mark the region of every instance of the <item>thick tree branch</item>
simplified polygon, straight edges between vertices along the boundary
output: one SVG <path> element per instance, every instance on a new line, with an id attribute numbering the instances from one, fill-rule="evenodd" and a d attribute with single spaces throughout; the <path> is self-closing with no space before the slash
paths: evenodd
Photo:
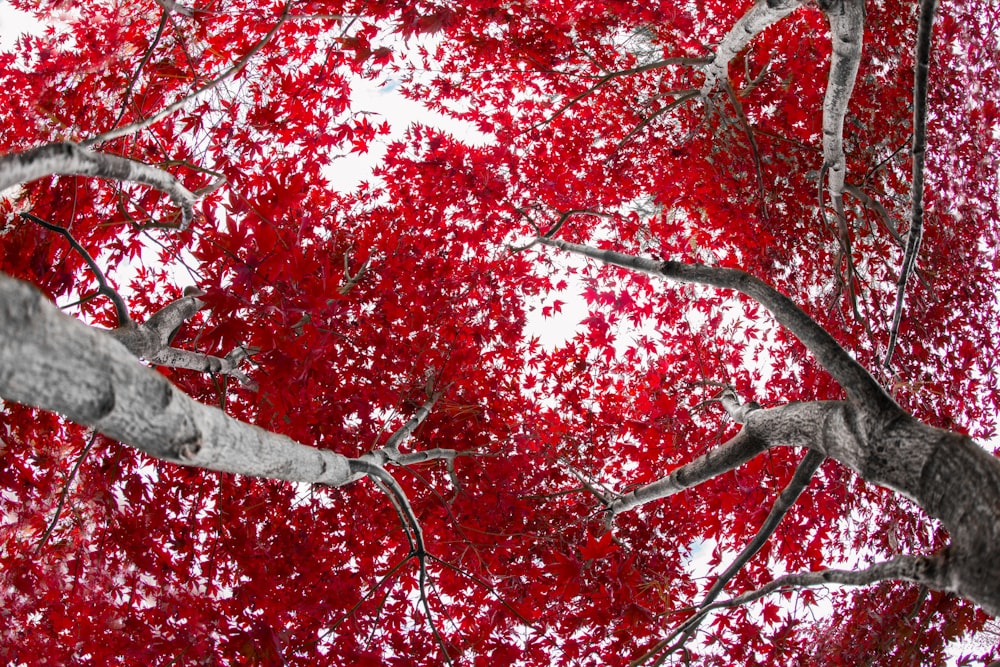
<path id="1" fill-rule="evenodd" d="M 239 369 L 239 365 L 252 351 L 240 346 L 224 357 L 219 357 L 199 352 L 174 348 L 170 344 L 178 329 L 206 304 L 195 295 L 187 295 L 173 301 L 163 307 L 142 324 L 131 322 L 127 325 L 107 332 L 138 357 L 156 365 L 227 375 L 237 378 L 245 386 L 254 387 L 255 383 Z"/>
<path id="2" fill-rule="evenodd" d="M 769 443 L 753 438 L 745 428 L 734 437 L 725 443 L 675 470 L 666 476 L 613 499 L 607 504 L 607 511 L 612 517 L 646 503 L 665 498 L 706 481 L 733 469 L 752 459 L 767 449 Z"/>
<path id="3" fill-rule="evenodd" d="M 155 365 L 173 368 L 180 368 L 205 373 L 230 376 L 238 380 L 241 384 L 250 389 L 256 389 L 258 385 L 239 368 L 240 362 L 250 356 L 249 348 L 237 347 L 225 357 L 219 357 L 199 352 L 171 347 L 166 347 L 146 360 Z"/>
<path id="4" fill-rule="evenodd" d="M 904 305 L 906 284 L 915 267 L 921 243 L 923 224 L 923 200 L 929 63 L 933 23 L 937 0 L 921 0 L 916 46 L 914 84 L 912 157 L 911 216 L 900 274 L 897 285 L 897 294 L 884 366 L 889 368 L 896 343 Z"/>
<path id="5" fill-rule="evenodd" d="M 852 401 L 869 406 L 879 412 L 889 410 L 899 413 L 900 409 L 869 372 L 860 364 L 827 332 L 788 298 L 762 281 L 740 270 L 669 261 L 663 262 L 567 242 L 559 239 L 539 238 L 539 243 L 595 259 L 606 263 L 687 283 L 695 283 L 738 291 L 764 306 L 779 323 L 791 331 L 845 390 Z"/>
<path id="6" fill-rule="evenodd" d="M 830 335 L 789 300 L 768 285 L 742 271 L 669 261 L 661 262 L 541 237 L 538 242 L 620 266 L 677 280 L 736 290 L 759 302 L 800 339 L 847 392 L 850 402 L 797 403 L 745 413 L 744 434 L 765 446 L 783 445 L 813 449 L 848 466 L 869 482 L 888 487 L 916 501 L 931 516 L 940 519 L 952 538 L 940 567 L 937 587 L 956 592 L 995 614 L 1000 612 L 1000 563 L 996 545 L 1000 543 L 1000 460 L 965 436 L 924 425 L 902 410 L 872 377 Z"/>
<path id="7" fill-rule="evenodd" d="M 22 217 L 64 236 L 90 267 L 98 281 L 100 294 L 108 296 L 115 306 L 119 327 L 109 333 L 137 356 L 154 364 L 231 375 L 250 387 L 255 384 L 238 368 L 238 364 L 249 355 L 245 348 L 237 348 L 224 358 L 170 347 L 170 341 L 182 323 L 194 315 L 205 303 L 192 296 L 186 296 L 167 305 L 139 326 L 133 322 L 121 297 L 109 284 L 96 262 L 66 229 L 51 224 L 29 213 L 21 213 Z M 145 183 L 168 193 L 183 208 L 182 229 L 193 218 L 193 205 L 197 195 L 186 190 L 172 175 L 145 164 L 117 156 L 95 153 L 70 143 L 46 145 L 29 151 L 0 157 L 0 189 L 52 174 L 68 174 L 87 175 Z"/>
<path id="8" fill-rule="evenodd" d="M 739 466 L 771 447 L 788 446 L 805 448 L 816 455 L 806 457 L 789 487 L 779 498 L 762 532 L 773 522 L 775 526 L 797 497 L 820 463 L 829 455 L 835 455 L 848 466 L 863 472 L 864 458 L 861 446 L 850 422 L 849 405 L 841 402 L 795 403 L 765 410 L 755 403 L 740 404 L 735 392 L 727 388 L 717 399 L 732 418 L 745 426 L 735 437 L 658 480 L 610 500 L 604 501 L 611 516 L 648 502 L 664 498 L 713 478 Z M 759 544 L 749 555 L 760 549 Z M 767 533 L 773 532 L 774 527 L 770 527 Z"/>
<path id="9" fill-rule="evenodd" d="M 120 328 L 109 333 L 127 347 L 138 357 L 149 360 L 169 345 L 176 332 L 185 322 L 196 314 L 206 304 L 194 295 L 187 295 L 170 302 L 148 318 L 145 323 L 126 328 Z"/>
<path id="10" fill-rule="evenodd" d="M 388 461 L 394 464 L 404 466 L 436 460 L 442 460 L 446 462 L 450 462 L 459 457 L 464 456 L 478 456 L 479 452 L 461 452 L 457 450 L 444 448 L 433 448 L 431 449 L 416 451 L 404 454 L 395 454 Z"/>
<path id="11" fill-rule="evenodd" d="M 182 465 L 254 476 L 339 486 L 352 480 L 347 458 L 331 451 L 317 449 L 234 419 L 218 409 L 197 403 L 153 370 L 140 364 L 133 355 L 110 336 L 60 312 L 33 286 L 0 274 L 0 398 L 62 414 L 72 421 L 92 427 L 107 436 L 141 450 L 154 457 Z"/>
<path id="12" fill-rule="evenodd" d="M 716 400 L 722 405 L 724 409 L 731 419 L 740 424 L 746 424 L 751 412 L 761 409 L 761 406 L 755 402 L 741 403 L 738 396 L 734 390 L 727 388 L 721 392 Z"/>
<path id="13" fill-rule="evenodd" d="M 843 193 L 846 170 L 846 162 L 843 146 L 843 129 L 848 105 L 852 94 L 861 57 L 865 22 L 864 0 L 838 0 L 826 13 L 830 24 L 833 52 L 831 58 L 830 72 L 823 107 L 823 147 L 824 159 L 823 168 L 828 180 L 828 188 L 839 216 L 843 217 Z"/>
<path id="14" fill-rule="evenodd" d="M 730 30 L 719 44 L 713 59 L 705 68 L 706 79 L 700 92 L 703 97 L 711 94 L 720 79 L 727 80 L 729 63 L 752 39 L 768 27 L 786 17 L 803 3 L 798 0 L 758 0 L 739 20 Z"/>
<path id="15" fill-rule="evenodd" d="M 0 191 L 17 184 L 28 182 L 50 175 L 73 175 L 94 176 L 113 180 L 135 182 L 147 185 L 167 194 L 182 211 L 181 228 L 186 229 L 194 215 L 194 204 L 198 196 L 186 189 L 176 177 L 158 168 L 133 160 L 118 156 L 93 152 L 73 143 L 53 143 L 20 153 L 12 153 L 0 157 Z"/>
<path id="16" fill-rule="evenodd" d="M 55 412 L 157 458 L 177 464 L 259 477 L 340 486 L 366 475 L 385 491 L 401 518 L 410 546 L 409 558 L 417 559 L 422 604 L 430 620 L 431 609 L 425 593 L 428 581 L 426 548 L 422 529 L 411 504 L 397 480 L 381 466 L 366 459 L 349 459 L 331 451 L 314 448 L 234 419 L 218 409 L 200 404 L 175 388 L 161 374 L 139 364 L 131 353 L 113 338 L 62 313 L 33 286 L 0 274 L 0 398 Z M 390 440 L 394 449 L 423 420 L 440 394 L 435 394 Z"/>

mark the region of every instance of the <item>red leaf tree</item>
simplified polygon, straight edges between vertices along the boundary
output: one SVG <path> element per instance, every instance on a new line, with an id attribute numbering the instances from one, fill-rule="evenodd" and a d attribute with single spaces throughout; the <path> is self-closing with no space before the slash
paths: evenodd
<path id="1" fill-rule="evenodd" d="M 1000 658 L 988 616 L 1000 613 L 1000 463 L 989 447 L 1000 406 L 996 333 L 1000 221 L 996 147 L 1000 87 L 995 4 L 847 0 L 669 3 L 596 2 L 489 3 L 161 0 L 138 3 L 13 2 L 46 26 L 0 54 L 0 398 L 0 655 L 12 664 L 626 664 L 631 661 L 730 664 L 971 664 Z M 351 101 L 353 84 L 374 80 L 486 135 L 476 146 L 416 123 L 391 142 L 389 124 Z M 370 178 L 349 192 L 330 182 L 330 164 L 377 145 L 386 149 Z M 575 327 L 559 344 L 541 344 L 539 331 L 560 316 Z"/>

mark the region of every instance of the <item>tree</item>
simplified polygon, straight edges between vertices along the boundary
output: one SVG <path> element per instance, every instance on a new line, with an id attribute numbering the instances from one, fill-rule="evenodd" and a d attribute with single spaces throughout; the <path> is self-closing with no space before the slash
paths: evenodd
<path id="1" fill-rule="evenodd" d="M 1 55 L 4 90 L 0 184 L 6 190 L 0 259 L 0 345 L 3 649 L 12 663 L 439 664 L 610 664 L 686 660 L 700 664 L 939 664 L 949 643 L 979 630 L 1000 608 L 1000 460 L 970 438 L 992 439 L 998 402 L 995 334 L 998 213 L 996 8 L 987 3 L 713 2 L 687 7 L 618 2 L 484 3 L 158 2 L 145 5 L 22 3 L 53 27 Z M 404 93 L 493 137 L 478 147 L 418 124 L 390 143 L 372 179 L 346 194 L 327 181 L 325 165 L 384 140 L 392 128 L 350 102 L 352 79 L 400 82 Z M 549 350 L 534 339 L 528 317 L 554 318 L 573 291 L 585 298 L 589 312 L 568 341 Z M 998 646 L 957 661 L 1000 658 Z"/>

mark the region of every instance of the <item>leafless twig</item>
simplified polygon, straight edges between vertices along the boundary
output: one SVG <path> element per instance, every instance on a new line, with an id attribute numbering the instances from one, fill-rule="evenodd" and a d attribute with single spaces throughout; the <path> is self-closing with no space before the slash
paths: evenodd
<path id="1" fill-rule="evenodd" d="M 67 229 L 48 222 L 30 213 L 21 213 L 20 215 L 23 219 L 31 221 L 47 229 L 63 236 L 87 264 L 94 274 L 98 284 L 98 293 L 105 296 L 111 300 L 116 312 L 118 327 L 127 326 L 131 321 L 126 305 L 118 292 L 110 286 L 103 272 L 91 255 L 72 235 Z"/>
<path id="2" fill-rule="evenodd" d="M 70 473 L 64 484 L 55 512 L 47 528 L 39 542 L 36 548 L 36 554 L 40 552 L 48 541 L 56 525 L 77 473 L 81 465 L 91 450 L 96 440 L 98 434 L 97 431 L 93 431 L 88 441 L 70 472 Z"/>
<path id="3" fill-rule="evenodd" d="M 937 0 L 921 0 L 916 45 L 916 66 L 914 78 L 914 110 L 912 156 L 913 156 L 911 205 L 911 217 L 897 289 L 897 295 L 885 359 L 884 367 L 889 368 L 896 343 L 904 305 L 906 285 L 910 275 L 914 270 L 921 243 L 923 224 L 923 198 L 926 139 L 928 77 L 932 30 Z"/>

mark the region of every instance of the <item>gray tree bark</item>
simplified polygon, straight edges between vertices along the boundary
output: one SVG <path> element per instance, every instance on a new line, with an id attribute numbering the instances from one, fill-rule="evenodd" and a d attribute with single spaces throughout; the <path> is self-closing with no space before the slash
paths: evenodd
<path id="1" fill-rule="evenodd" d="M 671 261 L 662 262 L 542 237 L 537 242 L 615 265 L 687 283 L 697 283 L 740 292 L 761 304 L 802 342 L 848 394 L 845 401 L 794 403 L 767 409 L 725 405 L 729 414 L 744 425 L 740 433 L 728 442 L 657 481 L 621 496 L 608 505 L 612 514 L 672 494 L 735 468 L 770 447 L 787 446 L 810 449 L 841 462 L 867 481 L 892 489 L 914 501 L 948 530 L 951 544 L 935 554 L 907 558 L 905 568 L 898 564 L 878 570 L 889 576 L 918 582 L 936 589 L 954 592 L 978 604 L 989 613 L 1000 616 L 1000 461 L 966 436 L 925 425 L 904 411 L 866 370 L 821 327 L 784 295 L 744 271 Z"/>
<path id="2" fill-rule="evenodd" d="M 198 403 L 174 387 L 164 376 L 141 364 L 131 352 L 110 335 L 63 314 L 33 286 L 0 274 L 0 398 L 55 412 L 157 458 L 178 464 L 246 475 L 337 486 L 355 480 L 347 458 L 332 451 L 317 449 L 231 418 L 221 410 Z"/>
<path id="3" fill-rule="evenodd" d="M 49 144 L 23 152 L 0 156 L 0 191 L 17 184 L 25 183 L 53 174 L 94 176 L 113 180 L 137 182 L 148 185 L 169 195 L 182 212 L 181 228 L 186 228 L 194 216 L 194 206 L 197 196 L 188 190 L 173 176 L 165 171 L 137 161 L 118 156 L 94 152 L 75 144 L 66 142 Z"/>

